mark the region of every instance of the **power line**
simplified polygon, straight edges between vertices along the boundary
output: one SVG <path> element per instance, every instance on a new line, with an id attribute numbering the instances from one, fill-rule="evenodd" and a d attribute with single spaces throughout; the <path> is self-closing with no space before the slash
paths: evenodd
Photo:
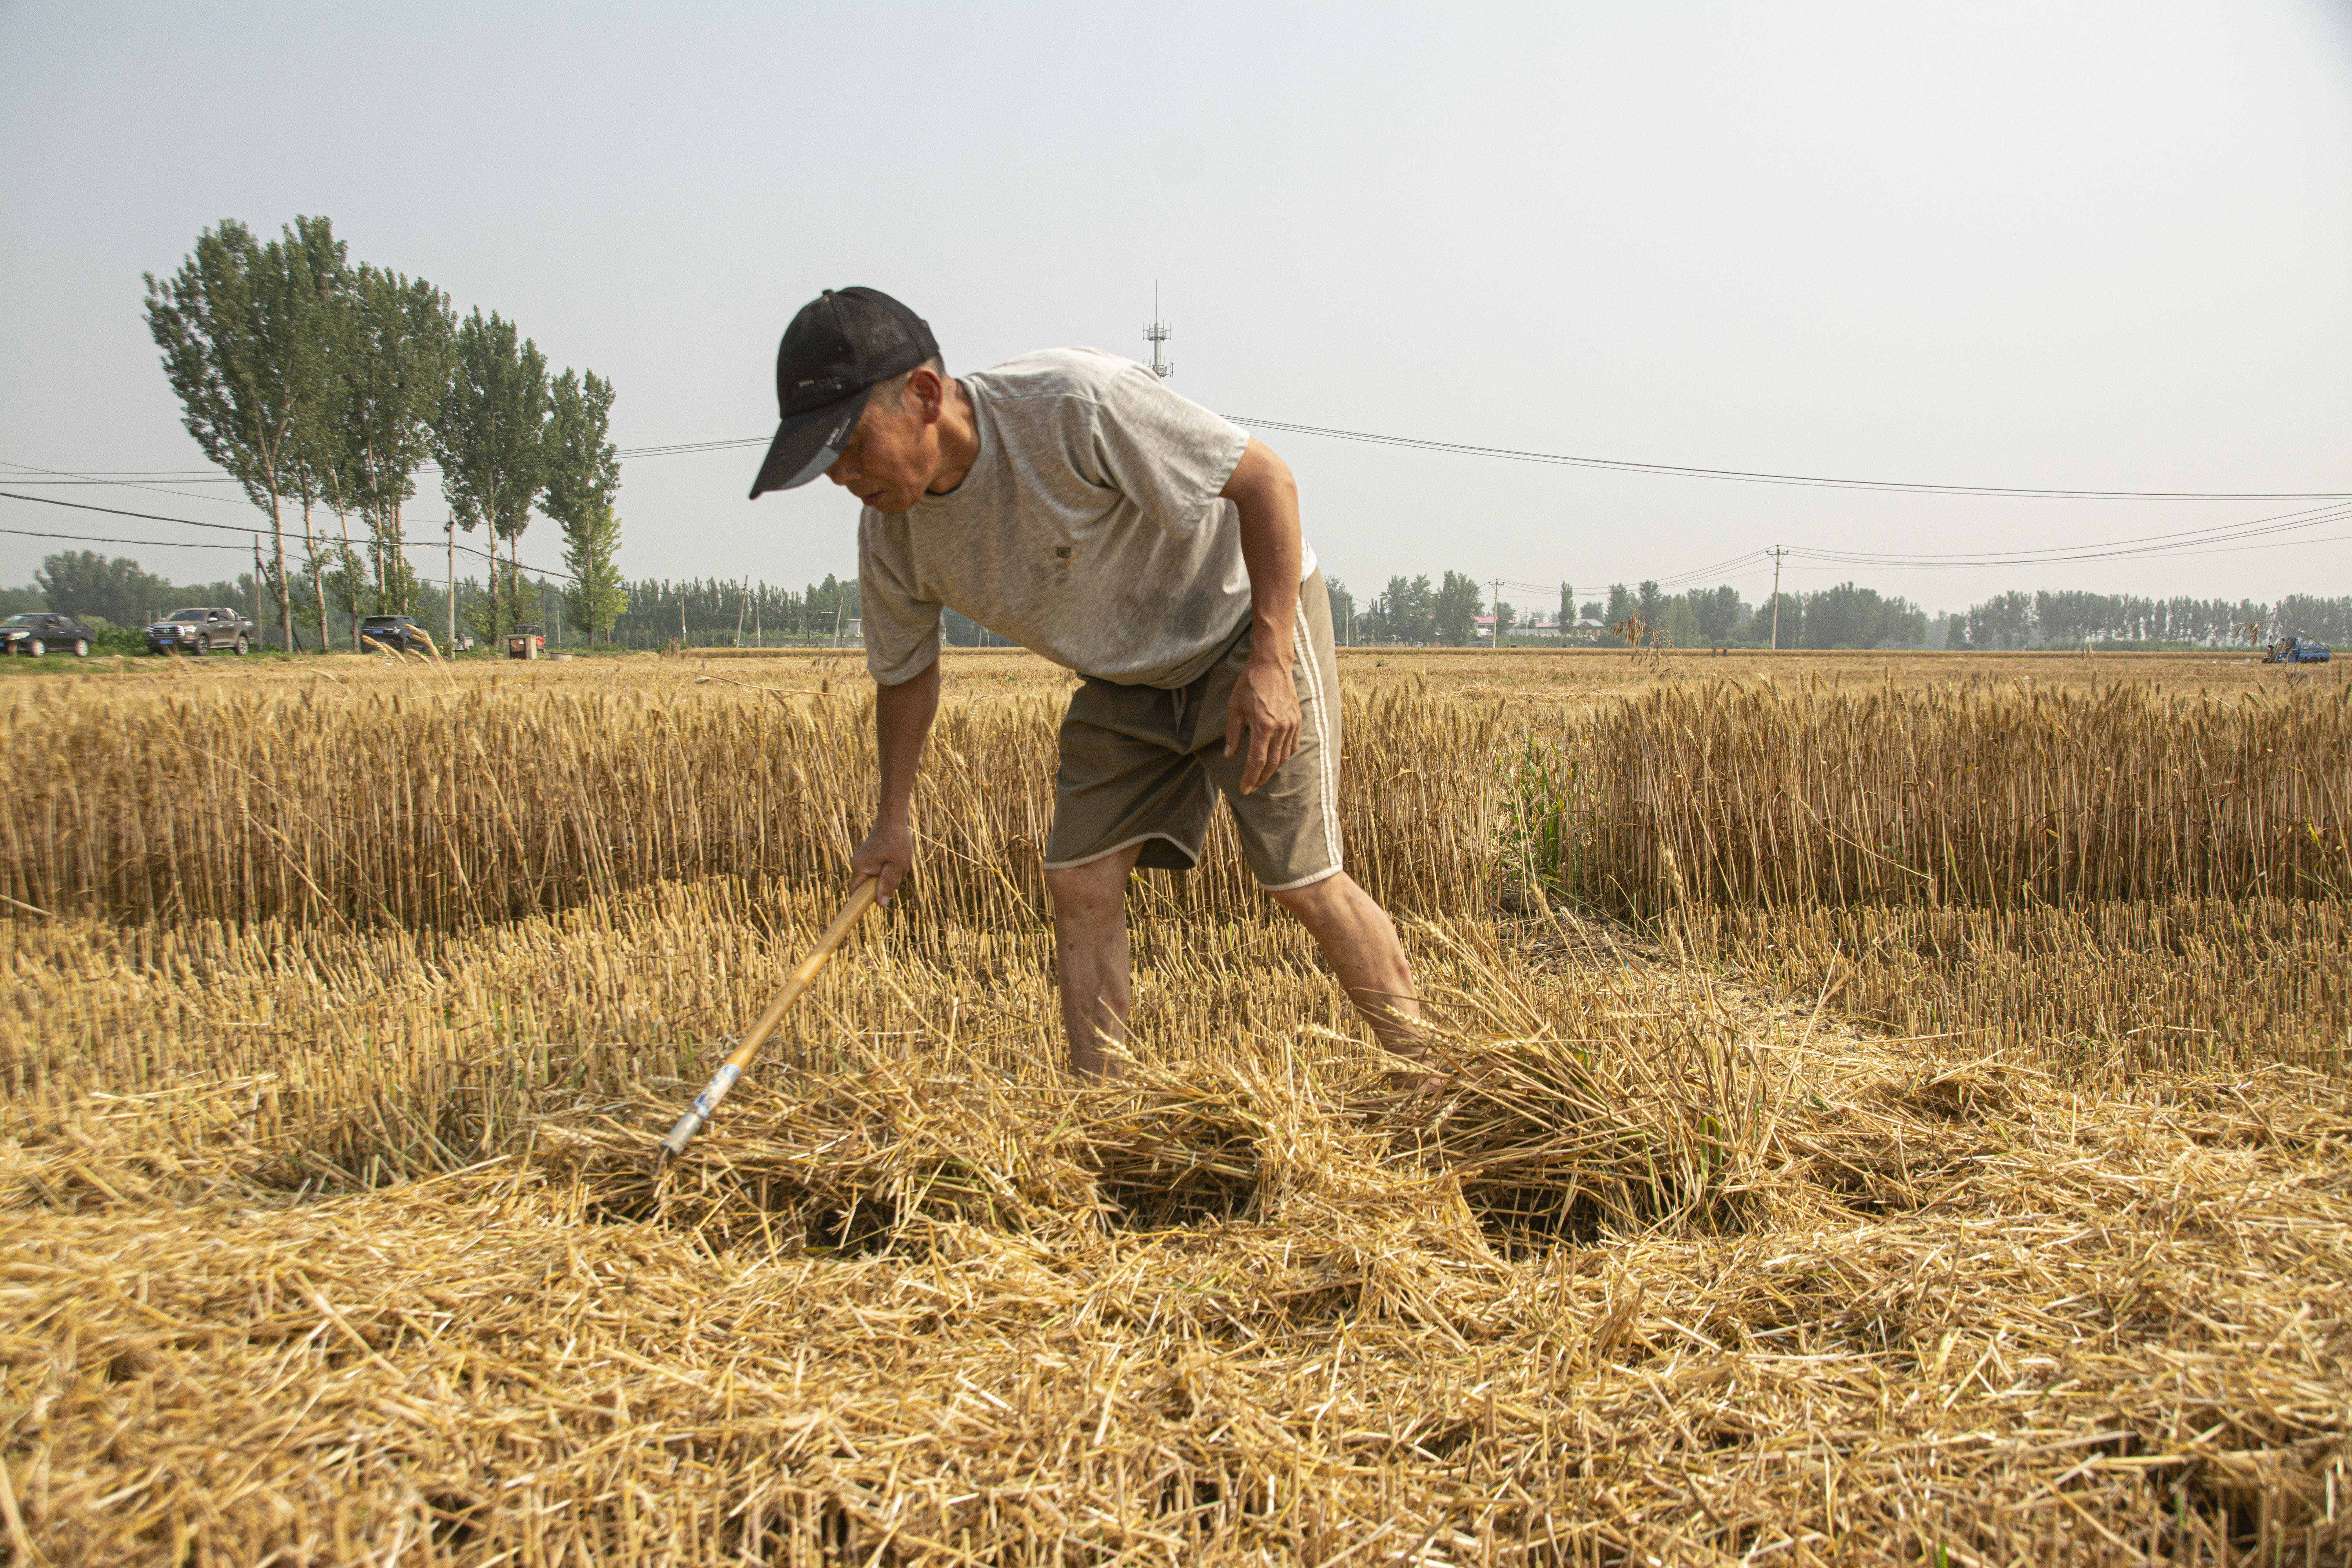
<path id="1" fill-rule="evenodd" d="M 2158 491 L 1970 485 L 1922 481 L 1870 479 L 1737 470 L 1574 456 L 1357 431 L 1228 415 L 1235 425 L 1440 453 L 1617 471 L 1754 483 L 1913 493 L 1974 495 L 2039 499 L 2203 500 L 2352 500 L 2352 492 L 2248 492 Z"/>
<path id="2" fill-rule="evenodd" d="M 1911 493 L 1989 496 L 2030 499 L 2211 500 L 2352 500 L 2352 490 L 2315 492 L 2243 492 L 2110 489 L 1988 485 L 1800 474 L 1660 463 L 1484 446 L 1433 438 L 1385 434 L 1240 416 L 1227 416 L 1235 424 L 1258 428 L 1453 455 L 1633 473 L 1738 482 Z M 615 448 L 622 459 L 765 447 L 771 436 L 739 437 Z M 73 473 L 66 477 L 94 482 L 190 479 L 222 482 L 199 471 L 118 470 Z M 427 461 L 420 471 L 439 472 L 438 466 Z M 62 476 L 68 471 L 39 469 Z M 1160 373 L 1173 373 L 1170 363 Z"/>
<path id="3" fill-rule="evenodd" d="M 51 469 L 5 461 L 0 465 L 21 471 L 10 477 L 15 482 L 51 486 L 91 484 L 121 487 L 222 504 L 243 505 L 242 499 L 204 494 L 166 488 L 164 484 L 120 479 L 69 471 Z M 239 482 L 228 476 L 201 477 L 194 479 L 170 480 L 173 484 L 199 482 L 234 484 Z"/>
<path id="4" fill-rule="evenodd" d="M 1682 586 L 1712 576 L 1735 572 L 1739 568 L 1767 559 L 1771 552 L 1767 550 L 1756 550 L 1710 565 L 1689 570 L 1658 580 L 1661 587 Z"/>
<path id="5" fill-rule="evenodd" d="M 216 531 L 242 532 L 256 540 L 262 531 L 257 525 L 237 526 L 111 508 L 0 489 L 0 498 L 10 499 Z M 29 531 L 5 530 L 1 531 L 64 539 L 87 539 L 92 542 L 140 543 L 166 548 L 238 548 L 242 546 L 178 545 L 167 542 L 101 539 L 98 536 L 34 533 Z M 520 566 L 517 569 L 542 577 L 556 577 L 576 581 L 576 574 L 565 571 Z M 444 548 L 448 541 L 402 539 L 398 542 L 404 548 Z M 457 543 L 457 550 L 495 562 L 505 558 L 465 543 Z M 424 525 L 448 527 L 447 520 L 415 520 Z"/>
<path id="6" fill-rule="evenodd" d="M 72 501 L 52 497 L 27 495 L 13 491 L 0 490 L 0 497 L 33 502 L 150 521 L 157 521 L 205 529 L 256 534 L 262 531 L 256 525 L 236 526 L 124 510 Z"/>
<path id="7" fill-rule="evenodd" d="M 2233 537 L 2287 531 L 2327 522 L 2342 514 L 2339 506 L 2333 505 L 2230 523 L 2210 524 L 2195 528 L 2109 541 L 2098 544 L 2026 547 L 2018 550 L 1956 552 L 1882 552 L 1841 550 L 1835 553 L 1854 558 L 1857 563 L 1881 559 L 1887 561 L 2013 563 L 2007 557 L 2064 556 L 2082 551 L 2140 553 L 2142 546 L 2161 546 L 2171 541 L 2184 546 Z"/>
<path id="8" fill-rule="evenodd" d="M 1651 463 L 1487 447 L 1418 437 L 1392 436 L 1228 415 L 1235 425 L 1455 455 L 1619 471 L 1745 482 L 1930 494 L 1974 495 L 2029 499 L 2204 500 L 2352 500 L 2352 492 L 2239 492 L 2132 490 L 1993 486 L 1798 475 Z M 621 458 L 688 454 L 766 447 L 772 437 L 758 436 L 619 449 Z"/>
<path id="9" fill-rule="evenodd" d="M 1790 557 L 1824 567 L 1850 568 L 1859 566 L 1889 571 L 1927 571 L 1958 568 L 2042 565 L 2074 561 L 2115 559 L 2158 554 L 2169 558 L 2182 558 L 2294 547 L 2311 543 L 2340 542 L 2352 535 L 2326 535 L 2262 542 L 2224 542 L 2206 547 L 2183 546 L 2158 552 L 2112 552 L 2058 557 L 1995 559 L 1959 562 L 1930 560 L 1855 561 L 1831 553 L 1790 548 Z M 2352 517 L 2350 510 L 2321 521 L 2339 521 Z"/>
<path id="10" fill-rule="evenodd" d="M 2229 523 L 2107 542 L 2098 545 L 2036 547 L 2019 551 L 1914 554 L 1777 546 L 1653 580 L 1661 590 L 1683 587 L 1769 559 L 1774 564 L 1776 587 L 1783 561 L 1879 570 L 1920 570 L 2042 565 L 2098 560 L 2210 554 L 2334 541 L 2341 535 L 2261 543 L 2248 542 L 2276 534 L 2300 531 L 2352 517 L 2352 507 L 2330 506 Z M 1512 582 L 1503 584 L 1528 594 L 1550 592 L 1544 585 Z"/>
<path id="11" fill-rule="evenodd" d="M 1774 546 L 1657 580 L 1660 587 L 1677 587 L 1772 559 L 1776 582 L 1784 558 L 1813 564 L 1888 570 L 2041 565 L 2140 556 L 2221 553 L 2229 550 L 2279 547 L 2240 542 L 2269 534 L 2305 530 L 2351 515 L 2352 492 L 2234 492 L 2080 489 L 1858 479 L 1652 463 L 1501 447 L 1233 416 L 1235 423 L 1258 428 L 1436 453 L 1667 477 L 1883 492 L 2034 499 L 2143 500 L 2309 500 L 2331 503 L 2307 511 L 2079 545 L 2033 547 L 2006 552 L 1905 553 Z M 171 490 L 157 483 L 236 483 L 233 478 L 187 470 L 66 471 L 5 462 L 26 475 L 22 483 L 114 485 L 234 505 L 232 498 Z M 258 527 L 229 525 L 69 501 L 55 497 L 1 491 L 5 498 L 257 537 Z M 622 458 L 696 454 L 764 446 L 768 437 L 750 437 L 618 448 Z M 162 542 L 5 530 L 16 535 L 180 548 Z M 1155 303 L 1154 367 L 1163 375 L 1174 368 L 1156 363 L 1165 330 L 1158 321 Z M 1518 592 L 1549 593 L 1548 585 L 1499 582 Z M 496 563 L 498 553 L 459 545 L 469 554 Z M 403 547 L 427 548 L 446 542 L 403 541 Z M 522 567 L 542 577 L 573 575 Z M 2331 537 L 2282 543 L 2325 542 Z"/>
<path id="12" fill-rule="evenodd" d="M 140 482 L 69 474 L 65 471 L 31 468 L 22 465 L 5 464 L 21 471 L 9 477 L 13 483 L 40 485 L 57 488 L 78 486 L 103 486 L 118 488 L 157 489 L 155 485 Z M 230 485 L 240 482 L 227 476 L 195 476 L 170 479 L 173 484 L 206 483 Z M 191 494 L 188 499 L 216 500 L 223 498 Z M 158 493 L 181 493 L 164 489 Z M 41 477 L 53 474 L 64 477 Z"/>
<path id="13" fill-rule="evenodd" d="M 233 476 L 207 470 L 60 470 L 0 459 L 0 467 L 20 470 L 16 482 L 54 487 L 90 485 L 137 489 L 235 505 L 246 503 L 232 498 L 164 489 L 162 486 L 199 483 L 226 486 L 243 483 Z M 686 454 L 767 444 L 769 437 L 681 443 L 618 449 L 615 455 L 622 459 Z M 440 465 L 428 461 L 419 464 L 416 472 L 438 475 Z"/>
<path id="14" fill-rule="evenodd" d="M 81 542 L 102 542 L 136 545 L 155 548 L 216 550 L 242 552 L 247 546 L 204 542 L 167 542 L 0 528 L 0 534 L 5 534 Z"/>
<path id="15" fill-rule="evenodd" d="M 2035 565 L 2096 560 L 2222 552 L 2228 549 L 2258 547 L 2242 542 L 2315 528 L 2352 516 L 2352 508 L 2335 507 L 2196 531 L 2085 547 L 2059 546 L 2003 552 L 1989 552 L 1957 554 L 1902 554 L 1791 547 L 1790 555 L 1824 563 L 1867 567 L 1948 568 Z M 2315 539 L 2281 542 L 2297 543 L 2323 542 Z"/>
<path id="16" fill-rule="evenodd" d="M 0 459 L 0 465 L 21 469 L 30 473 L 63 474 L 97 482 L 117 482 L 121 480 L 189 481 L 201 479 L 210 482 L 235 483 L 235 479 L 214 469 L 137 470 L 59 470 Z"/>
<path id="17" fill-rule="evenodd" d="M 764 447 L 772 443 L 772 436 L 739 438 L 721 438 L 616 449 L 616 457 L 623 458 L 688 454 L 754 447 Z"/>
<path id="18" fill-rule="evenodd" d="M 203 542 L 174 542 L 0 528 L 0 534 L 48 539 L 76 542 L 102 542 L 181 550 L 205 550 L 244 552 L 249 546 Z M 535 567 L 519 567 L 523 574 L 541 578 L 577 581 L 576 575 L 567 572 L 540 569 Z M 397 542 L 404 548 L 436 549 L 444 547 L 442 541 L 404 539 Z M 462 543 L 457 547 L 460 552 L 500 563 L 505 557 Z"/>

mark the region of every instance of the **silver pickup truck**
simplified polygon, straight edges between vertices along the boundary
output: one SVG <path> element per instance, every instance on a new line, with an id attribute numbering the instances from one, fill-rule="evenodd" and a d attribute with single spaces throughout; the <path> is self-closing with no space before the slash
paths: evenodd
<path id="1" fill-rule="evenodd" d="M 228 647 L 240 656 L 247 652 L 255 637 L 256 626 L 232 607 L 210 606 L 177 610 L 144 629 L 150 653 L 206 654 L 217 647 Z"/>

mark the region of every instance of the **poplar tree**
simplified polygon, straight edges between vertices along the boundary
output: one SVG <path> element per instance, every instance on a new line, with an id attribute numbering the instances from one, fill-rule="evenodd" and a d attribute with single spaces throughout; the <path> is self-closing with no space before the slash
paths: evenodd
<path id="1" fill-rule="evenodd" d="M 612 509 L 620 477 L 616 448 L 609 437 L 609 414 L 615 395 L 612 384 L 591 371 L 583 374 L 568 369 L 552 384 L 545 438 L 545 489 L 541 509 L 560 526 L 565 543 L 565 563 L 573 579 L 562 596 L 567 620 L 587 631 L 591 644 L 608 632 L 628 603 L 614 560 L 620 537 L 620 521 Z"/>
<path id="2" fill-rule="evenodd" d="M 1432 603 L 1432 619 L 1439 640 L 1450 646 L 1465 646 L 1473 639 L 1475 617 L 1484 604 L 1480 584 L 1468 575 L 1450 571 L 1444 574 Z"/>
<path id="3" fill-rule="evenodd" d="M 430 454 L 432 427 L 449 390 L 455 318 L 446 295 L 428 282 L 362 263 L 352 277 L 339 343 L 341 360 L 340 424 L 354 502 L 368 528 L 376 614 L 408 613 L 415 582 L 403 550 L 402 508 L 415 493 L 415 474 Z"/>
<path id="4" fill-rule="evenodd" d="M 304 395 L 310 303 L 290 282 L 280 247 L 264 247 L 243 224 L 228 218 L 200 234 L 194 247 L 168 280 L 145 273 L 147 320 L 168 380 L 182 402 L 184 426 L 209 458 L 236 479 L 253 505 L 268 515 L 274 552 L 268 579 L 278 607 L 283 644 L 293 647 L 293 605 L 288 588 L 280 497 L 286 492 L 298 416 Z"/>
<path id="5" fill-rule="evenodd" d="M 1383 594 L 1374 599 L 1370 613 L 1375 638 L 1384 641 L 1411 644 L 1430 641 L 1434 593 L 1429 577 L 1425 574 L 1411 579 L 1399 575 L 1391 578 Z"/>
<path id="6" fill-rule="evenodd" d="M 478 308 L 459 324 L 454 336 L 450 380 L 431 430 L 430 443 L 455 524 L 469 531 L 487 524 L 491 537 L 490 593 L 510 603 L 490 606 L 488 626 L 492 637 L 520 618 L 519 543 L 543 481 L 544 432 L 549 399 L 545 358 L 529 338 L 519 341 L 516 326 L 493 312 L 486 319 Z M 495 552 L 501 539 L 509 544 L 509 561 L 501 568 Z M 448 633 L 454 645 L 456 630 L 454 603 Z"/>
<path id="7" fill-rule="evenodd" d="M 284 290 L 295 305 L 297 335 L 295 419 L 283 472 L 289 497 L 299 502 L 311 595 L 320 652 L 329 646 L 329 600 L 324 580 L 327 556 L 313 528 L 313 510 L 322 500 L 342 520 L 351 509 L 350 467 L 340 418 L 343 368 L 348 357 L 342 340 L 349 273 L 345 244 L 333 237 L 331 219 L 299 216 L 265 251 L 282 277 Z"/>

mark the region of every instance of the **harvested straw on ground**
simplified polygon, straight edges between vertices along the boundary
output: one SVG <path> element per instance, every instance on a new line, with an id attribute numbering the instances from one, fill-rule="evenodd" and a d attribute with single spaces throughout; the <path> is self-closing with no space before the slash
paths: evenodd
<path id="1" fill-rule="evenodd" d="M 1363 705 L 1350 834 L 1393 883 L 1445 905 L 1406 927 L 1457 1079 L 1440 1094 L 1399 1097 L 1306 942 L 1219 881 L 1139 883 L 1133 1082 L 1083 1095 L 1058 1081 L 1047 942 L 1017 853 L 1043 720 L 974 698 L 932 804 L 935 874 L 917 903 L 861 932 L 683 1163 L 653 1183 L 651 1142 L 833 906 L 829 839 L 862 786 L 812 751 L 854 735 L 853 715 L 726 726 L 680 677 L 567 705 L 521 684 L 452 698 L 386 687 L 307 700 L 292 686 L 130 700 L 73 744 L 148 757 L 169 736 L 226 735 L 285 809 L 242 822 L 231 796 L 10 801 L 5 863 L 65 907 L 0 921 L 0 1538 L 16 1560 L 57 1563 L 1549 1563 L 2343 1562 L 2352 1555 L 2352 1103 L 2317 1034 L 2342 995 L 2315 977 L 2346 939 L 2333 894 L 2230 911 L 2172 892 L 2032 910 L 1858 902 L 1816 881 L 1779 924 L 1689 897 L 1669 923 L 1607 928 L 1526 886 L 1512 765 L 1571 720 L 1395 690 Z M 312 789 L 300 760 L 415 727 L 539 768 L 537 814 L 504 822 L 491 777 L 339 796 Z M 1831 779 L 1869 780 L 1884 753 L 1836 692 L 1783 700 Z M 800 761 L 797 781 L 753 783 L 768 827 L 643 750 L 665 735 L 704 760 Z M 216 911 L 121 894 L 211 865 L 257 903 Z M 2146 1025 L 2206 1029 L 2241 1003 L 2263 1018 L 2210 1052 L 2139 1048 Z M 456 858 L 403 862 L 364 842 L 432 819 Z M 562 760 L 609 721 L 623 784 Z M 1725 820 L 1708 781 L 1677 830 Z"/>
<path id="2" fill-rule="evenodd" d="M 1106 1224 L 983 1224 L 920 1195 L 892 1226 L 848 1246 L 777 1246 L 754 1167 L 799 1169 L 841 1125 L 760 1097 L 714 1138 L 722 1193 L 640 1221 L 571 1143 L 473 1172 L 310 1205 L 17 1212 L 8 1224 L 16 1495 L 43 1538 L 75 1561 L 141 1561 L 179 1538 L 222 1558 L 520 1560 L 1048 1561 L 1131 1552 L 1167 1561 L 1323 1560 L 1362 1540 L 1424 1559 L 1705 1560 L 1811 1538 L 1812 1554 L 1911 1559 L 1937 1543 L 1980 1561 L 2129 1562 L 2127 1544 L 2270 1533 L 2324 1562 L 2347 1543 L 2326 1507 L 2352 1455 L 2345 1383 L 2352 1209 L 2338 1178 L 2352 1107 L 2266 1131 L 2312 1085 L 2286 1077 L 2197 1105 L 2119 1104 L 2105 1121 L 2031 1084 L 1975 1131 L 1909 1110 L 1867 1056 L 1822 1063 L 1828 1112 L 1792 1112 L 1757 1157 L 1780 1170 L 1763 1211 L 1736 1227 L 1618 1231 L 1518 1256 L 1495 1250 L 1455 1181 L 1398 1164 L 1305 1099 L 1268 1129 L 1293 1151 L 1267 1215 L 1140 1231 Z M 887 1179 L 935 1169 L 940 1129 L 962 1126 L 961 1148 L 1033 1126 L 1001 1092 L 953 1076 L 898 1084 L 909 1152 L 871 1147 L 840 1169 Z M 1804 1179 L 1823 1155 L 1898 1168 L 1910 1162 L 1899 1201 Z M 814 1100 L 875 1126 L 873 1088 Z M 2145 1223 L 2117 1223 L 2119 1194 L 2155 1204 Z M 918 1121 L 902 1104 L 951 1093 Z"/>

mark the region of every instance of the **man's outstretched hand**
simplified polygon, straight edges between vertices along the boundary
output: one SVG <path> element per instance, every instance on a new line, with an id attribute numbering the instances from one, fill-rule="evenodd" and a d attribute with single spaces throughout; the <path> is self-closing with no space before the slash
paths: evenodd
<path id="1" fill-rule="evenodd" d="M 913 847 L 910 826 L 904 820 L 894 824 L 877 823 L 849 862 L 854 877 L 874 876 L 879 879 L 878 899 L 887 904 L 911 868 Z"/>
<path id="2" fill-rule="evenodd" d="M 1251 657 L 1229 698 L 1224 756 L 1235 755 L 1246 732 L 1248 757 L 1240 786 L 1242 794 L 1250 795 L 1297 751 L 1303 716 L 1291 671 L 1277 661 Z"/>

